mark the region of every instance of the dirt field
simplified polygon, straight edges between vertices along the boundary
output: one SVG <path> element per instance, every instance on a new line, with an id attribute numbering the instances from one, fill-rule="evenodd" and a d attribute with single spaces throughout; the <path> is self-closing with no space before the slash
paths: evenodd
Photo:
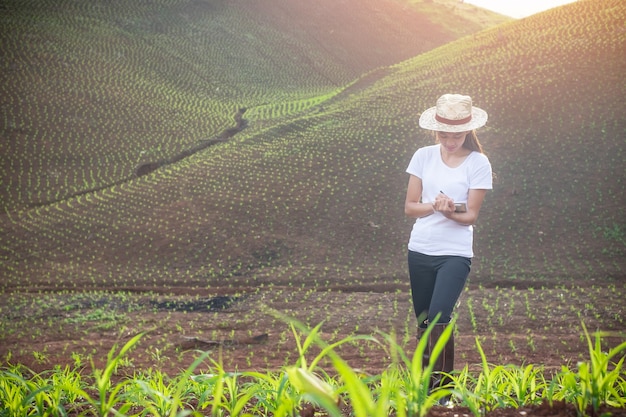
<path id="1" fill-rule="evenodd" d="M 166 21 L 161 10 L 141 14 L 152 2 L 127 2 L 130 17 L 104 21 L 92 32 L 84 23 L 100 19 L 102 8 L 67 2 L 93 13 L 81 18 L 48 1 L 50 18 L 32 17 L 28 6 L 5 7 L 19 12 L 3 34 L 20 34 L 0 48 L 8 60 L 0 70 L 3 81 L 0 165 L 4 210 L 0 210 L 0 367 L 20 363 L 38 373 L 65 364 L 89 372 L 138 333 L 145 334 L 116 371 L 119 379 L 150 367 L 174 375 L 187 368 L 202 351 L 211 352 L 200 372 L 219 365 L 228 371 L 277 370 L 298 360 L 297 340 L 307 336 L 290 331 L 288 317 L 312 328 L 322 322 L 321 337 L 326 344 L 361 335 L 378 339 L 343 345 L 338 352 L 354 368 L 375 375 L 393 363 L 384 335 L 393 335 L 410 358 L 417 345 L 403 249 L 411 226 L 402 211 L 407 179 L 404 170 L 413 151 L 432 139 L 417 128 L 417 112 L 432 104 L 444 86 L 469 92 L 489 111 L 490 123 L 480 134 L 499 180 L 483 206 L 477 228 L 472 274 L 456 310 L 456 369 L 480 370 L 479 342 L 490 364 L 542 365 L 546 376 L 589 359 L 589 347 L 583 329 L 603 332 L 603 346 L 608 349 L 626 339 L 626 252 L 623 89 L 624 12 L 618 1 L 576 2 L 569 13 L 542 16 L 471 37 L 451 48 L 398 67 L 387 65 L 449 41 L 455 36 L 399 8 L 387 19 L 389 26 L 377 32 L 369 18 L 345 33 L 340 30 L 357 17 L 350 2 L 326 2 L 342 10 L 310 19 L 322 6 L 309 2 L 282 2 L 282 12 L 262 14 L 267 2 L 258 2 L 252 18 L 210 9 L 207 2 L 190 2 L 190 8 L 174 12 Z M 138 178 L 131 173 L 144 162 L 173 161 L 235 125 L 232 110 L 245 108 L 249 124 L 229 143 Z M 265 60 L 266 67 L 245 64 L 269 34 L 270 22 L 293 40 Z M 571 404 L 531 409 L 494 411 L 491 416 L 577 415 Z M 311 57 L 329 57 L 315 66 L 304 53 L 295 36 L 306 26 L 320 27 Z M 220 42 L 212 34 L 237 33 L 240 20 L 243 36 L 223 36 L 226 54 L 215 48 L 216 57 L 232 56 L 231 67 L 215 66 L 208 51 Z M 200 5 L 220 30 L 199 35 L 190 23 Z M 304 92 L 283 93 L 284 69 L 303 75 Z M 307 102 L 367 73 L 364 77 L 321 105 Z M 190 28 L 193 41 L 207 39 L 207 45 L 180 49 L 177 34 Z M 362 17 L 379 16 L 380 1 L 359 2 Z M 151 37 L 168 39 L 173 49 L 148 48 Z M 230 97 L 223 75 L 244 81 Z M 468 410 L 436 409 L 430 415 L 465 416 Z M 413 49 L 422 30 L 429 40 L 419 52 Z M 389 44 L 410 48 L 391 56 Z M 263 89 L 245 87 L 258 75 Z M 137 83 L 138 74 L 154 74 L 155 79 Z M 214 80 L 203 71 L 218 67 Z M 334 71 L 343 61 L 351 70 Z"/>
<path id="2" fill-rule="evenodd" d="M 186 368 L 201 351 L 211 350 L 209 359 L 229 370 L 273 370 L 296 362 L 298 355 L 295 339 L 286 322 L 277 317 L 276 313 L 295 318 L 311 327 L 323 321 L 322 338 L 329 342 L 359 334 L 379 336 L 380 345 L 371 342 L 346 345 L 339 350 L 353 368 L 376 374 L 392 363 L 380 332 L 388 334 L 394 332 L 408 355 L 416 348 L 413 318 L 407 285 L 395 284 L 359 291 L 349 288 L 320 291 L 273 286 L 268 283 L 268 288 L 246 289 L 234 294 L 219 290 L 208 291 L 180 288 L 163 293 L 156 287 L 134 292 L 80 292 L 66 291 L 5 294 L 1 295 L 3 331 L 0 353 L 4 363 L 21 363 L 39 372 L 61 364 L 89 367 L 89 358 L 93 359 L 96 366 L 101 366 L 114 345 L 121 346 L 136 333 L 146 332 L 138 347 L 127 357 L 119 371 L 119 376 L 130 375 L 135 371 L 147 367 L 156 367 L 174 375 Z M 460 301 L 456 334 L 456 369 L 468 366 L 480 369 L 480 357 L 475 343 L 478 338 L 490 363 L 543 365 L 547 375 L 565 365 L 575 367 L 577 362 L 588 359 L 588 347 L 580 324 L 583 320 L 589 330 L 614 331 L 614 336 L 605 338 L 606 346 L 613 346 L 623 339 L 623 311 L 614 309 L 620 304 L 625 291 L 623 284 L 589 285 L 584 283 L 568 288 L 488 288 L 469 284 Z M 572 415 L 573 410 L 564 406 L 545 415 Z M 448 409 L 434 409 L 431 415 L 452 415 Z M 491 415 L 508 415 L 501 410 Z M 571 296 L 585 292 L 587 297 Z M 311 358 L 317 350 L 310 351 Z"/>

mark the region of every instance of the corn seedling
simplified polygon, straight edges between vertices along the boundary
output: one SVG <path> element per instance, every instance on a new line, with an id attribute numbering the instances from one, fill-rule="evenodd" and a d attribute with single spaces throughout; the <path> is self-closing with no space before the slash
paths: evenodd
<path id="1" fill-rule="evenodd" d="M 576 372 L 565 365 L 552 383 L 556 385 L 549 388 L 553 393 L 553 399 L 575 403 L 579 415 L 585 414 L 590 406 L 593 413 L 597 413 L 600 406 L 604 404 L 614 407 L 621 408 L 626 406 L 626 394 L 624 390 L 626 386 L 624 368 L 626 341 L 606 352 L 603 351 L 601 341 L 603 332 L 595 332 L 595 341 L 593 341 L 584 323 L 582 323 L 584 334 L 588 344 L 590 362 L 579 362 Z M 619 356 L 618 361 L 614 363 L 610 362 Z"/>

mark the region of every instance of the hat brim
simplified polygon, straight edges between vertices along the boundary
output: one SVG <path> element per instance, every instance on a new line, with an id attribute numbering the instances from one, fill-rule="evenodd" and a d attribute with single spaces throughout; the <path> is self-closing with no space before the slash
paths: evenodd
<path id="1" fill-rule="evenodd" d="M 481 127 L 486 124 L 488 117 L 487 113 L 483 109 L 476 107 L 472 107 L 472 119 L 467 123 L 459 125 L 454 125 L 442 123 L 435 119 L 436 111 L 436 106 L 424 111 L 421 115 L 419 121 L 419 126 L 425 129 L 436 131 L 449 132 L 460 132 L 473 130 Z"/>

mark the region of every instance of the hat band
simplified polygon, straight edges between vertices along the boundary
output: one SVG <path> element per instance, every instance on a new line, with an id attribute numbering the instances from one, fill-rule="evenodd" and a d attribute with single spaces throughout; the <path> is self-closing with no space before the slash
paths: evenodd
<path id="1" fill-rule="evenodd" d="M 453 125 L 461 125 L 469 122 L 473 119 L 471 114 L 467 117 L 463 119 L 455 120 L 445 118 L 435 114 L 435 119 L 439 122 L 444 124 Z"/>

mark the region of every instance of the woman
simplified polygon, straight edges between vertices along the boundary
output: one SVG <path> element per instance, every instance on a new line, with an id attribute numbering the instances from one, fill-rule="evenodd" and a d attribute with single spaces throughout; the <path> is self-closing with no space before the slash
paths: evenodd
<path id="1" fill-rule="evenodd" d="M 411 233 L 408 248 L 408 262 L 413 305 L 418 322 L 418 339 L 423 333 L 425 328 L 439 315 L 430 335 L 424 359 L 429 360 L 432 349 L 451 319 L 453 309 L 463 289 L 470 271 L 471 259 L 473 255 L 473 225 L 476 221 L 487 190 L 492 189 L 492 172 L 490 162 L 483 152 L 474 130 L 486 124 L 488 114 L 483 110 L 473 106 L 470 96 L 454 94 L 445 94 L 438 99 L 435 107 L 430 108 L 423 112 L 419 120 L 420 127 L 434 131 L 437 144 L 417 149 L 406 171 L 410 174 L 405 203 L 405 214 L 416 220 Z M 442 379 L 441 372 L 449 373 L 453 370 L 454 352 L 454 335 L 452 334 L 435 364 L 431 381 L 431 389 L 449 382 Z"/>

